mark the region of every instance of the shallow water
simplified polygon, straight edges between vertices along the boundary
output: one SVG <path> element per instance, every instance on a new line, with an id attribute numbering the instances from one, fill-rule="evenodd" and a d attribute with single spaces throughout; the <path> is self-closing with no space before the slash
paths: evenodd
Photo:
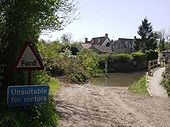
<path id="1" fill-rule="evenodd" d="M 108 73 L 108 77 L 98 77 L 91 80 L 91 84 L 93 85 L 102 86 L 107 86 L 122 87 L 126 87 L 132 84 L 134 84 L 132 83 L 140 79 L 145 73 L 143 70 L 142 72 L 138 72 L 126 73 Z"/>

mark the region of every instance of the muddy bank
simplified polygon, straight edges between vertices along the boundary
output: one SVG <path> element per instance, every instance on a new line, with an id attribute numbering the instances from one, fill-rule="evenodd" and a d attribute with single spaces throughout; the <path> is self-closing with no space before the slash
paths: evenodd
<path id="1" fill-rule="evenodd" d="M 60 118 L 60 126 L 63 127 L 170 127 L 170 102 L 169 98 L 150 97 L 148 96 L 142 97 L 130 94 L 127 89 L 127 87 L 100 87 L 88 85 L 73 85 L 69 87 L 63 87 L 56 98 L 56 109 L 59 114 Z"/>

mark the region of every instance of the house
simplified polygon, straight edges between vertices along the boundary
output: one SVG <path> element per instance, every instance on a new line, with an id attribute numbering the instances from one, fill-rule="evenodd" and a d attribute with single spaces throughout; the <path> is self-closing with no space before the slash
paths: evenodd
<path id="1" fill-rule="evenodd" d="M 85 43 L 81 44 L 82 48 L 88 49 L 92 49 L 94 51 L 98 53 L 112 53 L 112 48 L 111 50 L 112 46 L 111 48 L 111 42 L 109 38 L 108 39 L 108 35 L 107 32 L 104 36 L 92 38 L 91 41 L 88 41 L 88 38 L 85 38 Z"/>
<path id="2" fill-rule="evenodd" d="M 134 52 L 133 46 L 134 42 L 134 41 L 136 38 L 135 36 L 134 39 L 123 38 L 119 38 L 117 41 L 113 41 L 112 48 L 112 52 L 117 54 L 122 53 L 129 54 L 133 52 Z"/>
<path id="3" fill-rule="evenodd" d="M 133 49 L 133 44 L 136 38 L 136 37 L 135 35 L 134 39 L 120 38 L 119 39 L 115 41 L 111 40 L 108 38 L 108 34 L 106 32 L 105 36 L 92 38 L 89 42 L 87 37 L 86 39 L 85 37 L 85 43 L 81 44 L 82 48 L 87 49 L 91 49 L 96 52 L 99 53 L 117 53 L 115 54 L 122 53 L 127 53 L 129 54 L 135 51 Z"/>

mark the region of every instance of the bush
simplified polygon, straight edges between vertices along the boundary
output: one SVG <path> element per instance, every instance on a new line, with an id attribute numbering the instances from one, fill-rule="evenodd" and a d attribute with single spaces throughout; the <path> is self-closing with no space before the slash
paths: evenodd
<path id="1" fill-rule="evenodd" d="M 101 54 L 99 58 L 99 67 L 102 71 L 103 70 L 105 69 L 105 61 L 108 61 L 110 57 L 109 58 L 110 54 Z"/>
<path id="2" fill-rule="evenodd" d="M 35 72 L 34 72 L 32 76 L 33 78 L 32 79 L 32 83 L 35 84 L 48 84 L 50 89 L 50 96 L 55 96 L 56 94 L 57 89 L 59 89 L 59 87 L 60 87 L 57 79 L 49 76 L 46 71 L 37 71 Z"/>
<path id="3" fill-rule="evenodd" d="M 55 42 L 48 43 L 38 42 L 37 44 L 38 50 L 43 58 L 43 62 L 46 70 L 49 71 L 52 76 L 61 75 L 65 74 L 64 73 L 64 71 L 63 68 L 59 65 L 61 64 L 57 64 L 63 59 L 63 56 L 58 53 L 61 51 L 62 46 L 59 42 L 53 41 Z"/>
<path id="4" fill-rule="evenodd" d="M 107 54 L 103 54 L 100 56 L 99 67 L 104 70 L 105 68 L 105 61 L 107 61 L 108 65 L 108 72 L 118 72 L 123 71 L 121 72 L 130 71 L 135 71 L 145 69 L 147 68 L 147 62 L 145 56 L 145 54 L 140 52 L 135 52 L 131 54 L 111 54 L 113 55 Z"/>
<path id="5" fill-rule="evenodd" d="M 77 58 L 67 58 L 63 60 L 63 64 L 62 65 L 64 69 L 65 74 L 67 78 L 67 80 L 68 78 L 70 82 L 75 83 L 80 83 L 87 82 L 87 81 L 90 77 L 90 75 L 86 72 L 84 68 L 81 64 L 81 61 Z"/>
<path id="6" fill-rule="evenodd" d="M 135 52 L 131 54 L 131 55 L 133 59 L 133 64 L 136 66 L 143 66 L 144 67 L 148 65 L 145 65 L 146 61 L 145 54 L 141 52 Z"/>
<path id="7" fill-rule="evenodd" d="M 2 80 L 4 79 L 2 75 L 3 75 L 4 69 L 4 65 L 2 64 L 0 64 L 0 87 L 2 87 Z"/>
<path id="8" fill-rule="evenodd" d="M 146 58 L 149 62 L 149 60 L 154 60 L 158 58 L 158 52 L 151 50 L 147 50 L 145 53 Z"/>
<path id="9" fill-rule="evenodd" d="M 49 101 L 47 104 L 41 105 L 32 106 L 20 107 L 14 107 L 9 109 L 6 107 L 1 105 L 1 110 L 2 110 L 0 114 L 1 119 L 0 120 L 0 126 L 3 127 L 56 127 L 58 124 L 58 117 L 56 113 L 52 99 L 49 99 Z"/>
<path id="10" fill-rule="evenodd" d="M 82 62 L 79 57 L 75 58 L 73 57 L 69 57 L 63 53 L 58 53 L 66 48 L 63 47 L 69 47 L 63 44 L 59 44 L 56 42 L 55 42 L 48 44 L 39 42 L 38 45 L 38 47 L 40 52 L 44 57 L 44 62 L 46 70 L 48 71 L 50 75 L 55 77 L 56 76 L 61 76 L 65 75 L 70 82 L 76 83 L 80 83 L 85 82 L 89 79 L 91 71 L 89 74 L 89 68 L 86 68 Z"/>
<path id="11" fill-rule="evenodd" d="M 81 66 L 83 66 L 88 75 L 93 76 L 97 76 L 101 74 L 102 72 L 102 71 L 99 67 L 100 55 L 94 52 L 90 49 L 84 49 L 79 52 L 77 57 L 81 60 Z"/>
<path id="12" fill-rule="evenodd" d="M 167 91 L 168 96 L 170 96 L 170 80 L 164 78 L 161 82 L 161 86 L 162 84 L 163 86 Z"/>
<path id="13" fill-rule="evenodd" d="M 136 61 L 138 63 L 142 62 L 146 60 L 145 55 L 144 53 L 140 52 L 135 52 L 131 54 L 132 57 L 134 61 Z"/>
<path id="14" fill-rule="evenodd" d="M 75 83 L 83 83 L 88 81 L 89 77 L 86 73 L 82 73 L 84 72 L 79 69 L 77 70 L 75 69 L 71 69 L 71 70 L 68 75 L 68 80 L 69 78 L 70 82 Z"/>
<path id="15" fill-rule="evenodd" d="M 62 61 L 65 59 L 64 58 L 64 56 L 60 55 L 60 56 L 53 58 L 52 58 L 48 60 L 46 60 L 47 65 L 46 66 L 46 70 L 51 73 L 49 74 L 52 76 L 60 76 L 65 74 L 65 67 L 62 65 L 66 63 Z"/>
<path id="16" fill-rule="evenodd" d="M 113 54 L 111 57 L 111 59 L 115 61 L 117 63 L 126 63 L 131 61 L 132 59 L 131 55 L 127 54 Z"/>

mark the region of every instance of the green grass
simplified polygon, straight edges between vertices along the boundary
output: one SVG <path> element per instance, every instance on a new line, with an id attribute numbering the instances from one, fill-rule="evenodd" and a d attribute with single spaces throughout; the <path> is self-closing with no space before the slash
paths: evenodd
<path id="1" fill-rule="evenodd" d="M 57 79 L 50 77 L 49 76 L 44 74 L 45 75 L 41 75 L 37 80 L 41 80 L 42 84 L 48 84 L 50 88 L 49 101 L 48 103 L 40 105 L 29 106 L 25 107 L 8 107 L 6 104 L 6 100 L 2 100 L 0 103 L 0 127 L 58 127 L 58 115 L 56 112 L 53 97 L 56 93 L 56 91 L 59 87 L 59 85 Z M 43 80 L 43 78 L 45 79 L 49 79 L 47 80 Z"/>
<path id="2" fill-rule="evenodd" d="M 60 87 L 60 86 L 57 79 L 53 77 L 50 77 L 49 86 L 50 90 L 50 94 L 51 96 L 55 96 L 57 91 Z"/>
<path id="3" fill-rule="evenodd" d="M 148 93 L 146 83 L 146 77 L 145 76 L 141 77 L 138 81 L 134 82 L 131 86 L 129 86 L 128 90 L 133 93 L 141 95 L 148 95 Z"/>
<path id="4" fill-rule="evenodd" d="M 168 96 L 170 96 L 170 80 L 164 78 L 163 80 L 162 78 L 161 85 L 163 85 L 163 86 L 167 91 Z"/>

